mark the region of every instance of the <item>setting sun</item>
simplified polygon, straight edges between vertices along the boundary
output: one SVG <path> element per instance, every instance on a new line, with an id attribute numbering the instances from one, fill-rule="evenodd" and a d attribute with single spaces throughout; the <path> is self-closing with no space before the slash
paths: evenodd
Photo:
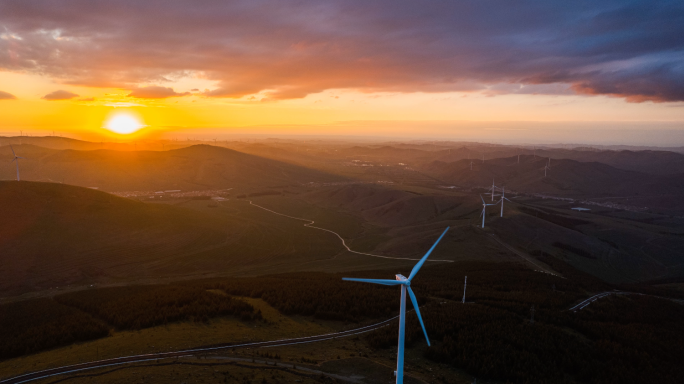
<path id="1" fill-rule="evenodd" d="M 116 133 L 123 134 L 130 134 L 135 132 L 139 130 L 145 126 L 135 117 L 129 114 L 120 113 L 113 116 L 105 123 L 104 128 Z"/>

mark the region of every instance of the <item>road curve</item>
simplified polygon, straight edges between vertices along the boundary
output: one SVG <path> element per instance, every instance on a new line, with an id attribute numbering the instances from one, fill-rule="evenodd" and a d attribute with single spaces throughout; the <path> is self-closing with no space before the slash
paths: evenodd
<path id="1" fill-rule="evenodd" d="M 226 349 L 251 348 L 262 348 L 301 344 L 316 342 L 352 336 L 369 332 L 386 326 L 393 320 L 399 318 L 396 316 L 378 323 L 346 331 L 306 337 L 261 342 L 243 343 L 229 343 L 212 346 L 202 347 L 172 352 L 167 352 L 137 355 L 108 359 L 48 369 L 29 373 L 1 380 L 0 384 L 16 384 L 25 383 L 50 377 L 94 369 L 170 358 L 186 357 L 204 353 Z"/>
<path id="2" fill-rule="evenodd" d="M 669 300 L 680 304 L 684 304 L 684 300 L 666 297 L 651 295 L 642 293 L 622 291 L 607 291 L 592 296 L 586 299 L 567 310 L 571 311 L 576 312 L 586 307 L 593 302 L 599 299 L 607 297 L 611 295 L 633 295 L 648 296 L 656 298 L 665 300 Z"/>
<path id="3" fill-rule="evenodd" d="M 586 299 L 572 307 L 568 310 L 575 312 L 584 308 L 593 302 L 597 300 L 614 294 L 619 295 L 630 294 L 630 292 L 614 291 L 606 291 L 608 292 L 603 292 L 592 296 Z"/>
<path id="4" fill-rule="evenodd" d="M 312 220 L 286 215 L 255 204 L 249 199 L 249 203 L 254 206 L 275 214 L 297 220 L 309 222 L 303 225 L 307 227 L 329 232 L 337 236 L 341 241 L 343 246 L 351 253 L 368 256 L 380 258 L 401 260 L 405 260 L 418 261 L 422 259 L 409 258 L 405 258 L 385 256 L 366 253 L 354 251 L 348 247 L 344 239 L 337 233 L 331 230 L 314 226 L 313 225 L 315 222 Z M 453 262 L 453 260 L 446 260 L 428 259 L 427 262 Z"/>

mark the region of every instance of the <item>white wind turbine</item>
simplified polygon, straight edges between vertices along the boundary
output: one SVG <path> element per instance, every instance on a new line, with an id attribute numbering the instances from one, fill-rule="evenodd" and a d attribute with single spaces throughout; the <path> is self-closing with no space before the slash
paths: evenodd
<path id="1" fill-rule="evenodd" d="M 547 170 L 550 170 L 550 166 L 549 168 L 548 164 L 544 166 L 544 177 L 547 177 Z"/>
<path id="2" fill-rule="evenodd" d="M 447 227 L 430 249 L 413 268 L 408 278 L 400 274 L 395 275 L 396 280 L 382 279 L 343 278 L 343 280 L 348 281 L 364 282 L 390 286 L 401 285 L 401 299 L 400 304 L 399 327 L 397 366 L 395 373 L 396 379 L 396 384 L 403 384 L 404 352 L 405 325 L 406 309 L 406 293 L 408 293 L 425 335 L 429 347 L 430 345 L 429 339 L 419 310 L 417 299 L 410 287 L 411 282 L 428 257 L 449 229 L 449 227 Z"/>
<path id="3" fill-rule="evenodd" d="M 17 156 L 11 145 L 10 146 L 14 157 L 12 161 L 13 162 L 17 161 L 16 162 L 17 181 L 20 181 L 20 177 L 19 168 L 18 163 L 19 165 L 19 159 L 25 159 L 25 158 Z"/>
<path id="4" fill-rule="evenodd" d="M 507 198 L 505 198 L 505 187 L 502 188 L 502 193 L 501 198 L 498 203 L 499 203 L 500 201 L 501 205 L 500 217 L 503 217 L 503 214 L 504 200 L 508 200 L 509 202 L 513 202 Z"/>
<path id="5" fill-rule="evenodd" d="M 486 206 L 490 206 L 495 205 L 497 204 L 487 204 L 482 197 L 483 196 L 480 196 L 483 204 L 483 208 L 481 213 L 482 221 L 482 228 L 484 228 L 486 212 Z"/>
<path id="6" fill-rule="evenodd" d="M 492 187 L 487 190 L 491 190 L 491 201 L 494 201 L 495 193 L 496 189 L 500 189 L 500 188 L 495 186 L 494 180 L 493 178 L 493 182 Z"/>

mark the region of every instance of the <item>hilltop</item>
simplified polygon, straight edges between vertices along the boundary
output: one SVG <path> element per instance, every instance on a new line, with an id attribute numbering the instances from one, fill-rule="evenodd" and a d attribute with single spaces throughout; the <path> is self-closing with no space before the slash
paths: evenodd
<path id="1" fill-rule="evenodd" d="M 14 146 L 18 155 L 26 158 L 20 164 L 22 180 L 50 181 L 95 188 L 108 191 L 155 190 L 176 189 L 185 190 L 239 188 L 244 187 L 278 187 L 315 182 L 342 181 L 342 177 L 330 175 L 320 171 L 244 153 L 225 148 L 207 145 L 198 145 L 166 151 L 58 150 L 29 145 Z M 12 180 L 16 177 L 14 163 L 0 168 L 0 178 Z M 11 151 L 7 145 L 0 148 L 0 158 L 11 158 Z"/>

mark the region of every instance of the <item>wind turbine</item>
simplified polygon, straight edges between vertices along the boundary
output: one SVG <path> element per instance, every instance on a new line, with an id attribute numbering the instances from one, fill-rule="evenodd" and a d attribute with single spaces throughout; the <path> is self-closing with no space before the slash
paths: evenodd
<path id="1" fill-rule="evenodd" d="M 491 191 L 491 200 L 494 201 L 495 191 L 498 187 L 495 186 L 494 180 L 493 178 L 493 183 L 491 189 L 490 187 Z"/>
<path id="2" fill-rule="evenodd" d="M 467 276 L 465 276 L 464 287 L 464 292 L 462 300 L 463 305 L 465 302 L 466 289 L 467 283 Z"/>
<path id="3" fill-rule="evenodd" d="M 486 206 L 490 206 L 495 205 L 497 204 L 486 204 L 486 203 L 482 197 L 483 196 L 480 196 L 483 203 L 483 208 L 481 213 L 482 221 L 482 228 L 484 228 L 486 212 Z"/>
<path id="4" fill-rule="evenodd" d="M 500 217 L 503 217 L 503 212 L 504 200 L 509 200 L 507 201 L 511 202 L 509 199 L 505 198 L 505 187 L 502 188 L 502 192 L 501 199 L 498 201 L 502 204 L 501 205 Z"/>
<path id="5" fill-rule="evenodd" d="M 428 257 L 449 229 L 448 226 L 434 244 L 413 268 L 408 278 L 398 273 L 395 280 L 383 279 L 344 278 L 343 281 L 350 281 L 363 282 L 390 286 L 401 285 L 401 299 L 400 304 L 399 327 L 397 362 L 397 369 L 395 372 L 396 380 L 396 384 L 403 384 L 404 358 L 404 349 L 406 306 L 406 293 L 408 293 L 425 335 L 428 346 L 430 346 L 429 340 L 419 309 L 417 300 L 413 292 L 410 287 L 411 282 Z"/>
<path id="6" fill-rule="evenodd" d="M 545 165 L 544 170 L 545 174 L 544 172 L 544 177 L 547 177 L 547 170 L 550 170 L 550 167 L 547 165 Z"/>
<path id="7" fill-rule="evenodd" d="M 17 177 L 17 181 L 20 181 L 20 177 L 19 168 L 18 163 L 19 165 L 19 159 L 25 159 L 22 157 L 17 156 L 11 145 L 10 146 L 14 157 L 12 161 L 12 162 L 16 161 L 16 167 Z"/>

